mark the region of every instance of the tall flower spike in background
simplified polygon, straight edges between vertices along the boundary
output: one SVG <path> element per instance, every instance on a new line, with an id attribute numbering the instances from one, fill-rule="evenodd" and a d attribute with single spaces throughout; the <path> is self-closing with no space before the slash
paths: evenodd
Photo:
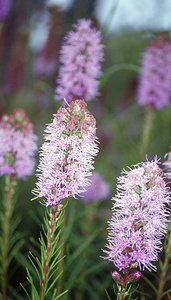
<path id="1" fill-rule="evenodd" d="M 138 103 L 142 106 L 149 105 L 153 106 L 158 109 L 162 109 L 164 105 L 169 105 L 171 90 L 170 86 L 171 78 L 171 41 L 163 34 L 157 37 L 156 39 L 151 41 L 149 45 L 145 50 L 143 56 L 142 63 L 141 74 L 139 78 L 139 84 L 137 93 Z"/>
<path id="2" fill-rule="evenodd" d="M 0 255 L 1 259 L 0 263 L 1 285 L 1 290 L 2 294 L 0 294 L 2 300 L 5 300 L 7 287 L 7 271 L 9 264 L 9 255 L 11 259 L 13 253 L 18 250 L 22 243 L 22 241 L 18 242 L 19 236 L 14 232 L 13 225 L 15 229 L 17 219 L 12 221 L 12 213 L 13 209 L 15 188 L 17 179 L 26 179 L 27 175 L 32 175 L 35 167 L 35 154 L 37 150 L 36 139 L 37 141 L 37 136 L 33 134 L 33 124 L 29 120 L 24 110 L 20 109 L 15 109 L 11 115 L 3 115 L 0 124 L 0 176 L 5 175 L 5 184 L 4 188 L 6 197 L 2 197 L 2 203 L 3 211 L 0 218 L 2 231 L 2 235 L 0 238 Z M 16 245 L 17 250 L 14 249 Z"/>
<path id="3" fill-rule="evenodd" d="M 39 262 L 39 267 L 41 264 L 41 278 L 39 294 L 39 299 L 44 299 L 48 292 L 52 289 L 60 274 L 53 279 L 52 274 L 56 269 L 58 261 L 62 259 L 60 256 L 60 252 L 57 246 L 59 236 L 56 232 L 62 222 L 62 208 L 61 200 L 70 196 L 76 197 L 84 188 L 88 183 L 88 176 L 90 176 L 93 168 L 94 157 L 98 152 L 98 147 L 96 143 L 96 123 L 95 119 L 86 108 L 86 103 L 82 100 L 76 100 L 71 102 L 67 108 L 60 107 L 55 115 L 52 123 L 47 126 L 44 137 L 45 141 L 41 149 L 40 158 L 40 162 L 37 169 L 38 175 L 38 181 L 33 192 L 37 197 L 44 197 L 44 202 L 46 206 L 50 206 L 50 212 L 49 216 L 50 220 L 45 219 L 47 231 L 46 238 L 47 239 L 46 244 L 41 235 L 40 244 L 41 242 L 41 262 Z M 33 279 L 28 271 L 28 279 L 32 286 L 32 290 L 35 291 Z M 52 282 L 50 283 L 48 278 L 52 278 Z M 56 294 L 56 290 L 54 288 L 54 295 Z"/>
<path id="4" fill-rule="evenodd" d="M 55 99 L 62 101 L 64 97 L 69 102 L 76 99 L 83 99 L 86 101 L 90 101 L 95 97 L 99 95 L 98 88 L 99 82 L 97 79 L 102 75 L 101 68 L 101 63 L 103 60 L 103 46 L 101 43 L 101 32 L 96 30 L 95 28 L 91 28 L 91 20 L 80 19 L 76 25 L 73 25 L 74 30 L 69 32 L 64 41 L 61 51 L 59 60 L 61 64 L 59 71 L 59 75 L 56 82 L 57 83 L 56 94 Z"/>
<path id="5" fill-rule="evenodd" d="M 137 100 L 140 105 L 146 107 L 146 113 L 144 122 L 144 126 L 142 136 L 142 142 L 140 152 L 140 160 L 144 159 L 145 154 L 148 152 L 147 146 L 148 146 L 150 139 L 150 134 L 152 127 L 153 117 L 154 113 L 154 109 L 162 109 L 165 105 L 169 105 L 170 103 L 171 87 L 170 89 L 171 75 L 171 41 L 164 34 L 160 34 L 155 40 L 150 41 L 149 46 L 145 50 L 142 61 L 142 65 L 140 73 L 137 94 Z"/>
<path id="6" fill-rule="evenodd" d="M 161 240 L 166 232 L 167 228 L 166 224 L 168 216 L 170 212 L 165 205 L 169 203 L 169 193 L 162 175 L 162 171 L 155 160 L 150 162 L 148 161 L 141 164 L 135 165 L 134 169 L 127 171 L 123 170 L 122 175 L 118 177 L 117 194 L 112 200 L 114 200 L 113 209 L 113 215 L 109 223 L 109 229 L 107 249 L 103 250 L 108 255 L 105 259 L 112 261 L 119 271 L 123 271 L 124 276 L 115 271 L 113 274 L 114 279 L 121 284 L 120 295 L 121 293 L 121 300 L 123 300 L 126 290 L 128 282 L 141 276 L 140 272 L 130 273 L 130 269 L 139 267 L 140 271 L 146 268 L 151 271 L 157 268 L 151 263 L 158 260 L 158 254 L 161 250 Z"/>

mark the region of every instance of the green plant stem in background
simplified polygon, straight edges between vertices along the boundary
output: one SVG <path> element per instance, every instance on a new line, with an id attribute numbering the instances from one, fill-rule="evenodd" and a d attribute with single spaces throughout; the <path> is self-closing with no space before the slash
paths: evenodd
<path id="1" fill-rule="evenodd" d="M 165 258 L 163 266 L 162 265 L 162 270 L 160 278 L 159 286 L 156 300 L 160 300 L 162 298 L 162 294 L 164 289 L 164 286 L 166 282 L 166 275 L 168 267 L 171 251 L 171 231 L 170 229 L 169 235 L 167 248 L 165 254 Z"/>
<path id="2" fill-rule="evenodd" d="M 94 217 L 95 213 L 98 203 L 98 201 L 94 201 L 96 202 L 86 203 L 85 204 L 86 213 L 85 216 L 85 220 L 83 224 L 84 225 L 83 232 L 83 237 L 84 241 L 83 242 L 85 243 L 91 234 L 93 226 Z M 83 297 L 83 285 L 85 277 L 85 267 L 84 265 L 80 271 L 79 277 L 80 279 L 78 286 L 78 288 L 75 300 L 81 300 Z M 82 256 L 83 257 L 81 258 L 86 257 L 87 253 L 86 248 Z"/>
<path id="3" fill-rule="evenodd" d="M 144 126 L 143 128 L 142 139 L 140 153 L 140 160 L 144 160 L 144 156 L 146 155 L 147 149 L 149 143 L 151 130 L 152 130 L 152 126 L 154 114 L 154 110 L 151 106 L 147 106 L 146 108 L 146 112 L 144 120 Z"/>
<path id="4" fill-rule="evenodd" d="M 7 279 L 8 259 L 8 254 L 9 234 L 9 227 L 10 219 L 12 211 L 12 199 L 14 192 L 14 186 L 16 181 L 15 180 L 15 176 L 11 175 L 6 175 L 6 182 L 5 186 L 6 198 L 4 202 L 4 214 L 2 227 L 3 229 L 3 233 L 1 249 L 2 249 L 2 295 L 2 300 L 4 300 L 6 299 Z"/>

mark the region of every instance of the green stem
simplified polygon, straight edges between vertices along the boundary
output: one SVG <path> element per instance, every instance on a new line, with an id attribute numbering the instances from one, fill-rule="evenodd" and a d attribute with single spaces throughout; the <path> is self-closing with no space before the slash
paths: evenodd
<path id="1" fill-rule="evenodd" d="M 130 270 L 129 268 L 126 272 L 125 270 L 124 278 L 123 279 L 123 283 L 121 287 L 120 298 L 120 300 L 124 300 L 126 291 L 127 281 L 128 283 L 128 278 Z"/>
<path id="2" fill-rule="evenodd" d="M 149 106 L 147 106 L 146 111 L 146 115 L 145 115 L 143 131 L 142 136 L 142 140 L 140 154 L 140 159 L 143 160 L 146 153 L 150 138 L 150 134 L 152 127 L 154 112 L 154 111 L 153 107 Z"/>
<path id="3" fill-rule="evenodd" d="M 59 258 L 59 262 L 57 272 L 57 276 L 59 276 L 63 270 L 63 268 L 64 262 L 62 258 L 64 257 L 65 247 L 65 242 L 64 244 L 65 239 L 64 234 L 65 233 L 64 230 L 61 230 L 61 232 L 59 242 L 59 247 L 60 251 Z M 62 286 L 63 276 L 61 275 L 58 279 L 56 286 L 57 294 L 58 297 L 61 294 L 62 290 Z M 63 228 L 65 228 L 66 222 L 66 217 L 64 213 L 63 219 L 63 223 L 61 224 Z"/>
<path id="4" fill-rule="evenodd" d="M 171 249 L 171 232 L 170 230 L 169 236 L 168 243 L 166 251 L 165 258 L 163 266 L 161 275 L 160 280 L 157 296 L 156 300 L 160 300 L 162 296 L 162 293 L 164 288 L 166 276 L 167 271 L 170 257 Z"/>
<path id="5" fill-rule="evenodd" d="M 13 183 L 14 177 L 15 176 L 11 175 L 6 178 L 8 178 L 7 185 L 7 196 L 5 204 L 4 220 L 3 229 L 3 238 L 2 257 L 2 300 L 5 300 L 6 298 L 7 281 L 7 277 L 8 259 L 8 252 L 9 234 L 9 223 L 11 214 L 12 206 L 13 187 Z"/>
<path id="6" fill-rule="evenodd" d="M 48 271 L 50 258 L 50 253 L 52 246 L 53 242 L 54 230 L 56 219 L 56 214 L 58 211 L 58 206 L 55 210 L 54 208 L 52 212 L 52 217 L 50 221 L 48 236 L 47 242 L 46 255 L 45 257 L 43 270 L 42 279 L 40 284 L 39 299 L 42 300 L 44 299 L 44 293 L 47 282 Z"/>

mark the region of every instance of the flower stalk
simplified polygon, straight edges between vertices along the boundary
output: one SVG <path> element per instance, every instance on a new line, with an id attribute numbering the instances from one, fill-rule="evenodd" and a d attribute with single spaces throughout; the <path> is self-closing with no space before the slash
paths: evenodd
<path id="1" fill-rule="evenodd" d="M 4 300 L 6 299 L 7 279 L 8 259 L 8 254 L 9 234 L 9 229 L 10 219 L 12 211 L 12 199 L 14 194 L 15 176 L 11 175 L 7 175 L 6 178 L 6 190 L 7 194 L 6 201 L 4 201 L 5 210 L 4 214 L 3 223 L 3 232 L 2 251 L 2 300 Z"/>
<path id="2" fill-rule="evenodd" d="M 52 210 L 51 218 L 50 222 L 49 229 L 47 236 L 47 245 L 45 257 L 43 269 L 42 278 L 40 285 L 39 298 L 40 300 L 44 299 L 44 292 L 46 288 L 47 284 L 48 271 L 49 265 L 49 264 L 51 257 L 50 253 L 53 245 L 53 240 L 55 228 L 55 222 L 57 221 L 58 205 L 56 208 Z"/>

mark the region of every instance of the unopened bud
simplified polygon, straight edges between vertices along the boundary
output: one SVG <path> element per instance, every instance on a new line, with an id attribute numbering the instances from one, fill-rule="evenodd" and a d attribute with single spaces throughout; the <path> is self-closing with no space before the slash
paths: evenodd
<path id="1" fill-rule="evenodd" d="M 116 282 L 120 283 L 121 285 L 123 282 L 123 277 L 120 275 L 122 274 L 120 274 L 116 271 L 115 270 L 112 274 L 112 276 Z"/>
<path id="2" fill-rule="evenodd" d="M 141 272 L 137 271 L 135 271 L 135 272 L 131 274 L 128 276 L 128 280 L 129 282 L 138 280 L 141 276 Z"/>

